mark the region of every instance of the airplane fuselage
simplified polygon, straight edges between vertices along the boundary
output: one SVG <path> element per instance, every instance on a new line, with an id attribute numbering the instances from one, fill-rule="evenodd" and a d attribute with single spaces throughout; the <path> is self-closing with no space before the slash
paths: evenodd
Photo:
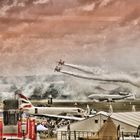
<path id="1" fill-rule="evenodd" d="M 84 110 L 80 108 L 72 107 L 36 107 L 32 106 L 34 107 L 24 109 L 25 112 L 29 114 L 33 114 L 40 115 L 40 114 L 42 115 L 45 114 L 43 115 L 48 114 L 54 115 L 65 114 L 80 115 L 84 112 Z"/>
<path id="2" fill-rule="evenodd" d="M 91 94 L 93 95 L 89 95 L 88 98 L 90 99 L 102 101 L 106 100 L 107 101 L 111 101 L 124 99 L 131 96 L 132 95 L 125 95 L 127 96 L 119 95 L 112 95 L 98 94 Z"/>

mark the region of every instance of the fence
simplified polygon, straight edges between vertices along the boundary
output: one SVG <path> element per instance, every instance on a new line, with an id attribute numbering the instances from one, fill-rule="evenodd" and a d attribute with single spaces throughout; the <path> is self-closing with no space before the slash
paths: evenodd
<path id="1" fill-rule="evenodd" d="M 58 131 L 57 134 L 57 140 L 80 140 L 80 138 L 88 138 L 92 137 L 95 133 L 91 131 Z M 120 134 L 120 140 L 132 140 L 130 139 L 135 140 L 140 140 L 140 137 L 138 135 L 137 136 L 135 132 L 123 132 L 121 133 Z"/>
<path id="2" fill-rule="evenodd" d="M 88 138 L 94 135 L 94 133 L 89 131 L 58 131 L 57 136 L 57 140 L 80 140 L 78 139 L 83 137 L 85 138 Z"/>

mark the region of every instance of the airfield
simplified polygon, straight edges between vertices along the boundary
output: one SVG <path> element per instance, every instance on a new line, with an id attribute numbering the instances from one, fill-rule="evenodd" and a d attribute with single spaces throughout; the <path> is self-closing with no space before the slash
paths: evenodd
<path id="1" fill-rule="evenodd" d="M 32 103 L 36 106 L 54 106 L 59 107 L 57 106 L 66 107 L 71 107 L 69 106 L 74 107 L 74 106 L 76 107 L 80 107 L 84 109 L 86 109 L 87 105 L 89 105 L 90 109 L 93 109 L 97 111 L 104 111 L 108 112 L 112 106 L 113 112 L 125 112 L 136 111 L 140 111 L 140 99 L 136 100 L 123 100 L 112 102 L 105 102 L 105 101 L 103 102 L 99 101 L 101 102 L 97 102 L 90 100 L 56 100 L 54 99 L 52 104 L 48 104 L 48 100 L 31 100 Z"/>

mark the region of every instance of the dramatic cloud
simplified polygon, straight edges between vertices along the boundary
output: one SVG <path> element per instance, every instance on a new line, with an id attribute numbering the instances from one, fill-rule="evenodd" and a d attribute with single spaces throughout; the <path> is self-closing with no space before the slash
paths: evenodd
<path id="1" fill-rule="evenodd" d="M 0 43 L 1 41 L 0 50 L 0 75 L 3 76 L 47 75 L 53 75 L 56 63 L 60 58 L 64 60 L 68 63 L 85 66 L 83 71 L 98 72 L 98 74 L 103 72 L 114 73 L 123 73 L 135 75 L 139 75 L 140 67 L 139 63 L 140 57 L 139 53 L 140 51 L 140 31 L 139 33 L 140 25 L 140 2 L 137 0 L 124 0 L 126 1 L 118 0 L 74 0 L 24 0 L 20 1 L 16 0 L 0 0 Z M 99 69 L 91 69 L 87 67 L 97 68 Z"/>

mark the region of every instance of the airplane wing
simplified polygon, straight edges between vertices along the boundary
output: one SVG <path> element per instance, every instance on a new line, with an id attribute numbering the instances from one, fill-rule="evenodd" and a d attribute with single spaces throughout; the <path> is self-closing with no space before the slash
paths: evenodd
<path id="1" fill-rule="evenodd" d="M 45 114 L 44 114 L 42 115 L 47 117 L 54 118 L 58 118 L 63 119 L 74 120 L 81 121 L 79 120 L 84 120 L 85 118 L 76 117 L 72 116 L 67 116 L 57 115 Z"/>
<path id="2" fill-rule="evenodd" d="M 58 115 L 44 114 L 39 115 L 41 114 L 36 115 L 38 114 L 34 114 L 34 116 L 39 116 L 53 118 L 57 118 L 71 120 L 77 120 L 78 121 L 86 119 L 83 117 L 83 118 L 71 116 L 68 116 Z"/>

